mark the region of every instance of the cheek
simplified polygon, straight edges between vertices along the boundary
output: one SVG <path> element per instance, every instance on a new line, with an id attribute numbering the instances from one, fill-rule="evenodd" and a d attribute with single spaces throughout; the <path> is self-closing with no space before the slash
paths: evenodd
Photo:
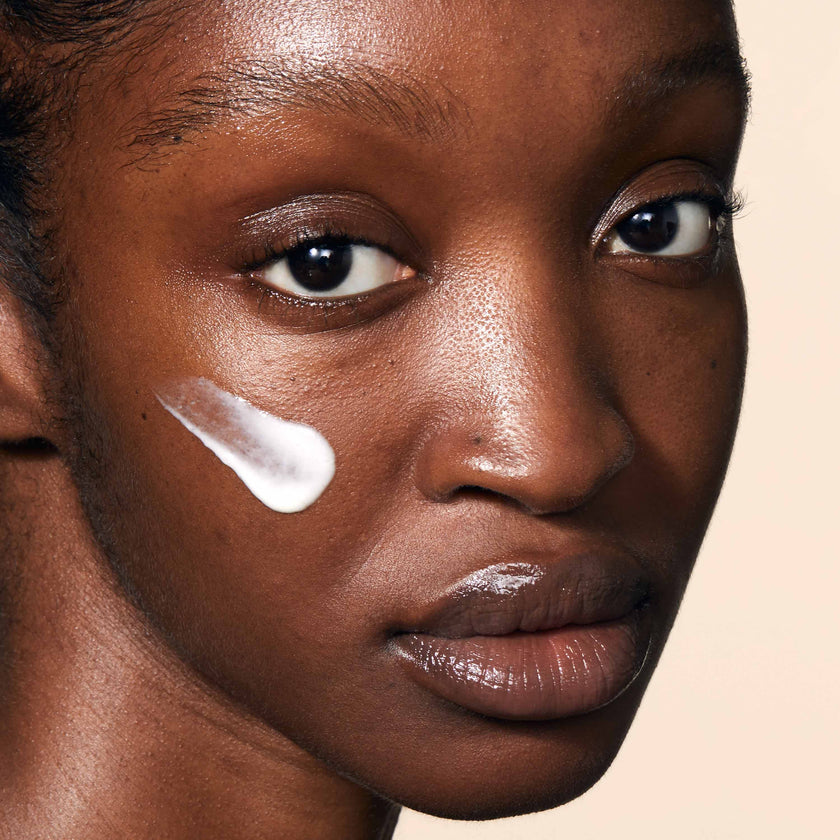
<path id="1" fill-rule="evenodd" d="M 309 708 L 306 691 L 313 692 L 326 672 L 334 680 L 358 658 L 359 650 L 380 644 L 387 631 L 387 586 L 376 586 L 378 603 L 371 604 L 372 581 L 359 573 L 400 498 L 410 449 L 400 417 L 400 361 L 362 348 L 343 362 L 313 348 L 313 343 L 298 338 L 266 365 L 266 344 L 228 358 L 223 348 L 238 346 L 221 338 L 214 365 L 225 391 L 248 394 L 250 400 L 287 419 L 301 422 L 322 434 L 335 453 L 335 475 L 319 495 L 297 513 L 278 513 L 261 503 L 240 477 L 153 397 L 172 381 L 150 362 L 136 366 L 137 378 L 117 377 L 96 384 L 95 391 L 107 392 L 107 400 L 94 398 L 93 381 L 88 381 L 85 449 L 97 451 L 95 461 L 86 461 L 79 471 L 88 475 L 88 500 L 99 535 L 141 604 L 192 663 L 252 708 L 271 706 L 268 716 L 284 729 L 295 709 Z M 183 348 L 184 357 L 201 358 L 199 348 Z M 169 393 L 169 404 L 185 402 Z M 96 464 L 108 464 L 108 471 L 97 471 Z"/>
<path id="2" fill-rule="evenodd" d="M 622 528 L 655 556 L 681 556 L 692 559 L 705 532 L 726 468 L 738 420 L 746 359 L 746 316 L 738 272 L 719 278 L 708 289 L 680 290 L 672 296 L 656 293 L 655 300 L 646 293 L 624 297 L 619 308 L 612 311 L 623 327 L 612 331 L 609 339 L 612 377 L 619 407 L 633 432 L 637 449 L 632 463 L 607 492 L 614 494 L 612 509 Z M 683 583 L 691 563 L 684 563 Z"/>

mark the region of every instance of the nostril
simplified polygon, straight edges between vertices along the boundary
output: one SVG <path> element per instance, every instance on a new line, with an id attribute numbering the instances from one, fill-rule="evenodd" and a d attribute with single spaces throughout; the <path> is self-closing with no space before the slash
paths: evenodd
<path id="1" fill-rule="evenodd" d="M 536 513 L 526 503 L 514 496 L 505 494 L 484 486 L 478 485 L 465 484 L 455 487 L 447 493 L 436 496 L 435 501 L 445 503 L 457 503 L 461 501 L 468 500 L 491 502 L 498 504 L 511 505 L 531 513 Z"/>
<path id="2" fill-rule="evenodd" d="M 46 438 L 36 436 L 17 441 L 0 441 L 0 451 L 20 456 L 24 456 L 34 458 L 45 457 L 49 457 L 58 453 L 55 444 Z"/>
<path id="3" fill-rule="evenodd" d="M 468 500 L 490 502 L 512 506 L 533 516 L 548 516 L 558 514 L 568 514 L 585 507 L 594 494 L 588 492 L 580 495 L 553 499 L 549 505 L 541 499 L 522 492 L 507 493 L 491 487 L 474 484 L 464 484 L 453 488 L 447 492 L 438 494 L 432 498 L 436 503 L 453 504 Z"/>

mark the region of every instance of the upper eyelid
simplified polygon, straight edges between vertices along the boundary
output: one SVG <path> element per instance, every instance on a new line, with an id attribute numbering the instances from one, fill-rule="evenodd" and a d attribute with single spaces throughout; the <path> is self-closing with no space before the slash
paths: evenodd
<path id="1" fill-rule="evenodd" d="M 393 258 L 399 262 L 414 268 L 393 248 L 389 244 L 373 241 L 365 237 L 359 237 L 335 231 L 325 229 L 324 233 L 319 234 L 316 229 L 293 234 L 289 242 L 281 246 L 269 241 L 263 244 L 258 252 L 242 268 L 242 274 L 252 274 L 273 264 L 287 257 L 290 252 L 303 245 L 331 241 L 353 246 L 358 246 L 374 248 Z"/>
<path id="2" fill-rule="evenodd" d="M 717 211 L 717 215 L 735 215 L 740 208 L 740 201 L 737 195 L 728 196 L 697 191 L 689 191 L 663 195 L 662 197 L 646 201 L 637 205 L 616 218 L 611 224 L 607 232 L 613 231 L 619 224 L 645 209 L 659 205 L 686 202 L 695 202 L 704 204 Z"/>
<path id="3" fill-rule="evenodd" d="M 253 213 L 239 221 L 237 238 L 241 244 L 237 260 L 239 273 L 243 273 L 246 265 L 253 271 L 259 268 L 260 259 L 267 261 L 269 254 L 281 254 L 304 242 L 332 237 L 342 239 L 355 244 L 376 247 L 421 272 L 428 261 L 425 251 L 401 217 L 385 203 L 365 193 L 347 192 L 301 194 L 269 210 Z"/>
<path id="4" fill-rule="evenodd" d="M 430 282 L 435 272 L 430 267 L 428 256 L 424 254 L 421 261 L 414 252 L 409 254 L 385 241 L 338 232 L 332 226 L 327 235 L 318 235 L 315 229 L 309 229 L 306 234 L 293 237 L 293 243 L 280 246 L 267 240 L 258 251 L 251 251 L 255 256 L 248 265 L 238 268 L 237 273 L 244 276 L 253 276 L 278 261 L 286 258 L 289 252 L 299 245 L 322 242 L 327 239 L 337 239 L 351 245 L 373 248 L 392 258 L 402 266 L 412 271 L 418 277 Z"/>
<path id="5" fill-rule="evenodd" d="M 708 202 L 723 203 L 724 207 L 731 206 L 734 190 L 730 175 L 716 172 L 713 167 L 704 161 L 689 157 L 665 160 L 645 166 L 628 177 L 621 185 L 600 207 L 589 221 L 589 234 L 592 246 L 597 246 L 614 226 L 644 207 L 660 202 L 677 200 L 684 197 Z"/>

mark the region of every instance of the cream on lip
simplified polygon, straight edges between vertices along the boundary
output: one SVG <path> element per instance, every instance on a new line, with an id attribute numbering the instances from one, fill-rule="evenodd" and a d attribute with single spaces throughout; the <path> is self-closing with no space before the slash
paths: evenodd
<path id="1" fill-rule="evenodd" d="M 302 511 L 317 500 L 332 480 L 335 470 L 334 452 L 324 437 L 311 426 L 282 419 L 260 409 L 243 399 L 223 390 L 205 378 L 189 378 L 168 384 L 155 395 L 161 405 L 178 420 L 240 478 L 257 499 L 275 512 L 290 513 Z"/>

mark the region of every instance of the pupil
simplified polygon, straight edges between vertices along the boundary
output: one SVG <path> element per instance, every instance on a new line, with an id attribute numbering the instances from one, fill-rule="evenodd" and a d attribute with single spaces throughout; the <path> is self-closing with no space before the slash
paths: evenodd
<path id="1" fill-rule="evenodd" d="M 338 242 L 323 242 L 316 244 L 304 244 L 293 249 L 287 253 L 289 271 L 297 282 L 309 291 L 318 292 L 330 291 L 336 288 L 347 278 L 352 266 L 352 245 Z"/>
<path id="2" fill-rule="evenodd" d="M 655 204 L 643 208 L 627 219 L 617 225 L 618 233 L 624 243 L 635 250 L 647 253 L 653 253 L 664 249 L 672 242 L 676 235 L 679 227 L 678 213 L 674 202 Z"/>

